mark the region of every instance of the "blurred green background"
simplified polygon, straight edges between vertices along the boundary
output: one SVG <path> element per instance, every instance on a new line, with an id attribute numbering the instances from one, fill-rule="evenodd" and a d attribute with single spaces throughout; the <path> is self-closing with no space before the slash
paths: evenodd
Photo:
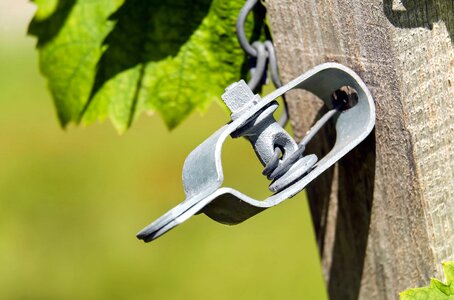
<path id="1" fill-rule="evenodd" d="M 140 118 L 126 134 L 119 136 L 108 122 L 84 128 L 70 128 L 64 132 L 59 126 L 45 80 L 39 74 L 34 39 L 25 35 L 27 25 L 34 11 L 33 5 L 24 0 L 0 0 L 0 299 L 326 299 L 307 202 L 302 194 L 239 225 L 231 227 L 216 223 L 204 215 L 199 215 L 151 244 L 144 244 L 134 237 L 138 230 L 184 199 L 181 177 L 181 170 L 185 156 L 213 132 L 229 120 L 223 108 L 214 104 L 203 117 L 196 113 L 170 133 L 158 116 Z M 266 198 L 268 181 L 260 174 L 262 168 L 247 141 L 233 140 L 227 143 L 223 157 L 227 184 L 258 198 Z"/>

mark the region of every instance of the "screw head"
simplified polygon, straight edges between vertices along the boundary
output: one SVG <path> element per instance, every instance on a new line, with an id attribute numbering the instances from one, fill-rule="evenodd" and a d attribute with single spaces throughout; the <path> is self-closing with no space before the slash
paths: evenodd
<path id="1" fill-rule="evenodd" d="M 248 86 L 244 80 L 240 80 L 239 82 L 236 82 L 230 85 L 226 88 L 224 93 L 221 97 L 224 102 L 230 110 L 233 115 L 241 110 L 254 99 L 254 95 L 252 91 Z"/>

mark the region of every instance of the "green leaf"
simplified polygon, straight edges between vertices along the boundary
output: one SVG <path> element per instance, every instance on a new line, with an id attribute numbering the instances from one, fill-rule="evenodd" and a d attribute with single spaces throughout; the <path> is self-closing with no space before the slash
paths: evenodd
<path id="1" fill-rule="evenodd" d="M 446 284 L 436 279 L 431 279 L 430 286 L 428 287 L 408 289 L 400 294 L 400 299 L 403 300 L 454 300 L 454 262 L 443 262 L 443 268 L 447 283 Z"/>
<path id="2" fill-rule="evenodd" d="M 41 72 L 48 78 L 48 82 L 62 126 L 72 123 L 90 124 L 95 121 L 110 118 L 116 128 L 121 132 L 127 129 L 142 112 L 158 112 L 170 129 L 175 127 L 194 109 L 204 110 L 213 100 L 217 100 L 226 86 L 239 79 L 244 55 L 237 42 L 235 30 L 236 18 L 243 4 L 244 0 L 195 0 L 191 1 L 171 0 L 35 0 L 38 10 L 29 27 L 29 33 L 38 37 L 38 44 Z M 249 32 L 252 25 L 248 24 Z"/>

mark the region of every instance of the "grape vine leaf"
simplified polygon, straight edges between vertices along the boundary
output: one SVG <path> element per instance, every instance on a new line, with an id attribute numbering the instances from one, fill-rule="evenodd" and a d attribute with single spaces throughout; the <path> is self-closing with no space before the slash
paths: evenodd
<path id="1" fill-rule="evenodd" d="M 415 288 L 409 289 L 401 293 L 400 294 L 400 300 L 454 300 L 454 262 L 443 262 L 443 268 L 446 279 L 446 284 L 436 279 L 431 279 L 430 285 L 429 287 Z"/>
<path id="2" fill-rule="evenodd" d="M 226 86 L 239 79 L 244 58 L 244 54 L 237 41 L 235 31 L 236 19 L 244 0 L 195 0 L 191 1 L 171 0 L 35 0 L 37 11 L 29 27 L 29 34 L 36 36 L 41 72 L 47 78 L 61 124 L 64 128 L 70 123 L 90 124 L 98 120 L 110 119 L 119 132 L 124 132 L 142 112 L 158 112 L 169 128 L 175 127 L 194 109 L 204 110 L 213 100 L 217 100 Z M 247 22 L 248 33 L 252 30 L 252 22 Z"/>

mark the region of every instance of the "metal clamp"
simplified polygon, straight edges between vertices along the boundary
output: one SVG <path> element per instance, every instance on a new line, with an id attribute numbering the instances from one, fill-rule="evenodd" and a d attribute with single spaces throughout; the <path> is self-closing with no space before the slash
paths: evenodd
<path id="1" fill-rule="evenodd" d="M 375 122 L 375 108 L 373 99 L 365 84 L 353 70 L 336 63 L 325 63 L 312 69 L 261 99 L 252 93 L 243 82 L 236 83 L 227 88 L 222 98 L 232 112 L 232 121 L 221 128 L 190 153 L 185 161 L 183 169 L 183 182 L 186 199 L 161 217 L 138 233 L 137 238 L 150 242 L 201 211 L 214 220 L 229 225 L 238 224 L 264 210 L 278 204 L 300 192 L 308 184 L 366 138 L 373 129 Z M 336 141 L 331 151 L 317 162 L 316 155 L 298 156 L 302 151 L 290 136 L 274 119 L 272 115 L 278 105 L 275 99 L 292 89 L 299 88 L 310 91 L 324 101 L 328 107 L 332 107 L 331 94 L 343 86 L 348 86 L 357 91 L 357 103 L 352 107 L 338 112 L 335 121 Z M 281 175 L 276 177 L 270 187 L 276 193 L 262 201 L 256 200 L 230 187 L 222 187 L 223 175 L 221 156 L 222 145 L 229 135 L 233 137 L 244 136 L 250 140 L 261 162 L 265 165 L 272 160 L 276 146 L 283 150 L 283 157 L 275 167 L 284 166 L 287 158 L 299 156 Z"/>

